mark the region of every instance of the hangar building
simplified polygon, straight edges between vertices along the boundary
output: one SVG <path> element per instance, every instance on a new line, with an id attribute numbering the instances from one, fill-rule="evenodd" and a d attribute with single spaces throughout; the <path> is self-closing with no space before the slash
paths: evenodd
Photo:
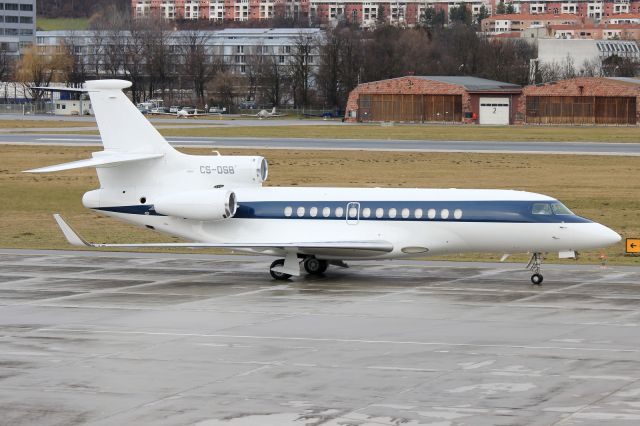
<path id="1" fill-rule="evenodd" d="M 518 104 L 523 89 L 518 85 L 473 77 L 447 76 L 408 76 L 392 79 L 360 84 L 350 93 L 346 109 L 346 121 L 375 122 L 387 121 L 402 122 L 473 122 L 498 125 L 513 123 L 516 119 L 516 112 L 514 106 Z"/>
<path id="2" fill-rule="evenodd" d="M 523 89 L 523 95 L 520 108 L 525 112 L 525 123 L 530 124 L 591 124 L 614 125 L 634 125 L 640 122 L 640 79 L 630 78 L 615 78 L 581 77 L 537 86 L 528 86 Z"/>

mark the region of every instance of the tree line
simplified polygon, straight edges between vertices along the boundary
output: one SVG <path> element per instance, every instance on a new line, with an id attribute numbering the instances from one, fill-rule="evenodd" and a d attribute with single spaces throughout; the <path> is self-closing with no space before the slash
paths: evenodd
<path id="1" fill-rule="evenodd" d="M 412 75 L 476 76 L 521 85 L 546 82 L 579 75 L 632 76 L 638 73 L 638 63 L 628 59 L 614 58 L 601 63 L 596 60 L 578 67 L 568 58 L 565 62 L 537 65 L 535 45 L 523 39 L 499 39 L 487 37 L 478 32 L 479 18 L 474 23 L 467 8 L 461 5 L 450 10 L 449 23 L 445 24 L 442 13 L 428 8 L 415 28 L 406 28 L 382 24 L 373 29 L 362 29 L 344 22 L 323 32 L 321 37 L 316 39 L 301 31 L 287 48 L 286 54 L 266 45 L 244 46 L 242 51 L 228 56 L 210 49 L 210 34 L 195 27 L 180 32 L 181 41 L 175 44 L 176 33 L 170 22 L 156 19 L 131 19 L 130 14 L 113 7 L 98 20 L 93 21 L 92 52 L 85 52 L 72 36 L 54 51 L 44 56 L 34 48 L 26 52 L 13 71 L 0 60 L 0 77 L 11 75 L 26 85 L 46 85 L 54 81 L 61 81 L 75 87 L 90 78 L 124 78 L 133 82 L 132 97 L 135 102 L 160 97 L 170 104 L 179 100 L 196 104 L 217 104 L 233 108 L 241 99 L 254 100 L 261 106 L 291 106 L 295 108 L 315 108 L 343 110 L 350 91 L 361 83 Z"/>

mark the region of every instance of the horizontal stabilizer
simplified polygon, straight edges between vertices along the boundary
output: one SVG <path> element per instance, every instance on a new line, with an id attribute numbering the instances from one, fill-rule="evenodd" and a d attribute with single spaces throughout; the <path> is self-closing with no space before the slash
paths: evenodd
<path id="1" fill-rule="evenodd" d="M 62 218 L 59 214 L 54 214 L 55 219 L 69 243 L 73 245 L 80 246 L 115 248 L 220 248 L 235 249 L 258 249 L 267 250 L 271 249 L 282 250 L 298 250 L 304 252 L 318 250 L 349 250 L 362 251 L 376 253 L 387 253 L 393 251 L 393 246 L 390 242 L 384 241 L 335 241 L 313 242 L 294 242 L 280 243 L 276 242 L 264 243 L 239 242 L 235 243 L 153 243 L 131 244 L 110 244 L 92 243 L 88 242 L 78 235 Z"/>
<path id="2" fill-rule="evenodd" d="M 125 163 L 160 158 L 165 154 L 135 154 L 111 152 L 102 152 L 94 153 L 94 158 L 55 165 L 24 171 L 30 173 L 42 173 L 62 171 L 88 167 L 113 167 Z"/>
<path id="3" fill-rule="evenodd" d="M 58 87 L 43 87 L 38 86 L 34 87 L 29 87 L 30 90 L 38 90 L 56 92 L 72 92 L 87 93 L 88 91 L 87 89 L 81 88 Z"/>

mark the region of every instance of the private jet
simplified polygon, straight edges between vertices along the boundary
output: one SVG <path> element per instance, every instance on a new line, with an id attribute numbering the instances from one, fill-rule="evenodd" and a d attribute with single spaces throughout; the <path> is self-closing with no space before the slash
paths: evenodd
<path id="1" fill-rule="evenodd" d="M 276 112 L 276 107 L 273 107 L 271 111 L 264 109 L 255 114 L 241 114 L 242 116 L 251 117 L 256 117 L 259 119 L 264 119 L 287 116 L 285 115 L 287 114 L 280 114 Z"/>
<path id="2" fill-rule="evenodd" d="M 261 156 L 189 155 L 174 150 L 122 92 L 132 84 L 122 80 L 87 81 L 83 90 L 89 92 L 104 149 L 88 159 L 30 170 L 34 173 L 55 172 L 95 166 L 101 187 L 85 193 L 81 201 L 88 209 L 136 225 L 183 238 L 188 242 L 103 244 L 88 242 L 77 234 L 58 213 L 53 216 L 70 244 L 80 246 L 119 248 L 159 247 L 224 248 L 276 256 L 268 271 L 275 280 L 282 280 L 301 275 L 301 268 L 309 274 L 323 274 L 330 265 L 346 267 L 345 260 L 374 259 L 378 260 L 422 256 L 435 256 L 467 252 L 530 253 L 531 282 L 536 285 L 542 284 L 541 266 L 544 253 L 557 252 L 563 257 L 575 257 L 577 250 L 601 248 L 618 242 L 622 238 L 609 228 L 575 214 L 559 201 L 546 195 L 513 190 L 265 187 L 268 174 L 267 160 Z"/>
<path id="3" fill-rule="evenodd" d="M 204 117 L 202 116 L 221 116 L 221 112 L 215 112 L 213 113 L 205 111 L 200 111 L 194 107 L 193 109 L 187 108 L 183 108 L 178 110 L 176 114 L 176 118 L 180 119 L 181 118 Z"/>

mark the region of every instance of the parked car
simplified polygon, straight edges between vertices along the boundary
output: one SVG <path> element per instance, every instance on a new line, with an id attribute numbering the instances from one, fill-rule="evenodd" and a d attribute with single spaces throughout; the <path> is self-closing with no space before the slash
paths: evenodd
<path id="1" fill-rule="evenodd" d="M 149 113 L 149 109 L 146 106 L 142 105 L 137 105 L 137 109 L 143 114 L 145 114 Z"/>
<path id="2" fill-rule="evenodd" d="M 182 107 L 177 105 L 173 106 L 170 106 L 169 111 L 171 113 L 177 113 L 180 109 L 181 111 Z"/>
<path id="3" fill-rule="evenodd" d="M 156 108 L 152 108 L 150 112 L 153 113 L 168 113 L 169 111 L 169 109 L 164 107 L 154 107 Z"/>
<path id="4" fill-rule="evenodd" d="M 208 112 L 211 113 L 216 113 L 223 114 L 227 112 L 227 111 L 226 107 L 214 106 L 215 107 L 210 107 Z"/>
<path id="5" fill-rule="evenodd" d="M 241 101 L 239 105 L 240 109 L 256 109 L 257 107 L 257 105 L 255 101 L 245 100 L 247 101 Z"/>

